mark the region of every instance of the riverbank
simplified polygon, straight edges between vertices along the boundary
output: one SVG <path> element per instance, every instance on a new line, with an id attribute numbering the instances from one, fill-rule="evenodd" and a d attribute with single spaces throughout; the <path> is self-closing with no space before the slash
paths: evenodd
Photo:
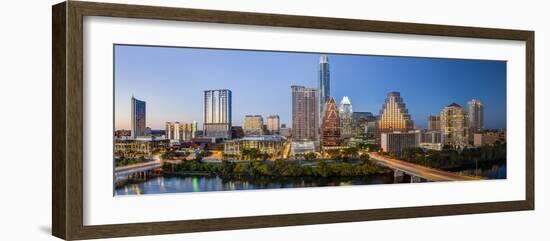
<path id="1" fill-rule="evenodd" d="M 223 191 L 248 190 L 275 189 L 317 187 L 344 186 L 357 185 L 369 185 L 394 183 L 394 178 L 392 173 L 386 173 L 384 174 L 372 174 L 366 177 L 349 177 L 345 178 L 333 177 L 324 178 L 320 177 L 264 177 L 250 179 L 246 178 L 239 178 L 223 179 L 217 176 L 196 176 L 174 175 L 166 175 L 150 178 L 144 181 L 138 182 L 129 182 L 125 185 L 119 186 L 115 189 L 115 195 L 135 195 L 154 194 L 175 193 L 198 192 Z"/>
<path id="2" fill-rule="evenodd" d="M 269 189 L 290 188 L 313 187 L 341 186 L 346 185 L 372 185 L 383 184 L 410 183 L 410 179 L 406 176 L 399 178 L 394 178 L 392 170 L 387 172 L 373 173 L 366 176 L 350 177 L 323 177 L 317 176 L 293 177 L 261 176 L 257 177 L 237 176 L 223 178 L 219 176 L 206 173 L 193 173 L 189 172 L 171 173 L 166 173 L 156 176 L 150 176 L 141 180 L 130 180 L 121 185 L 117 185 L 115 189 L 115 195 L 130 195 L 151 194 L 172 193 L 195 192 L 221 191 L 242 190 Z M 478 169 L 462 169 L 460 172 L 467 174 L 474 173 L 477 175 L 487 177 L 487 179 L 502 179 L 506 178 L 506 164 L 478 167 Z"/>
<path id="3" fill-rule="evenodd" d="M 223 161 L 219 164 L 209 163 L 204 163 L 195 159 L 194 161 L 187 161 L 179 163 L 165 163 L 163 166 L 163 172 L 169 174 L 175 174 L 198 173 L 202 175 L 220 176 L 222 178 L 231 178 L 244 177 L 248 178 L 271 177 L 358 177 L 365 176 L 376 173 L 388 172 L 388 170 L 367 160 L 350 162 L 337 161 L 329 162 L 325 161 L 305 162 L 293 162 L 280 160 L 274 161 L 260 161 L 238 162 Z"/>

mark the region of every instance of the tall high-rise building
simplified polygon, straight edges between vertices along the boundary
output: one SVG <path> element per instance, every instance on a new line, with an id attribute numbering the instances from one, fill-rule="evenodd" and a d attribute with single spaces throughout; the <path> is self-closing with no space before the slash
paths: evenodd
<path id="1" fill-rule="evenodd" d="M 269 115 L 267 119 L 267 129 L 270 134 L 279 134 L 280 130 L 280 119 L 278 115 Z"/>
<path id="2" fill-rule="evenodd" d="M 404 101 L 399 92 L 389 92 L 386 98 L 382 108 L 380 112 L 380 118 L 378 124 L 378 128 L 380 132 L 403 131 L 407 131 L 413 129 L 414 125 L 410 115 L 409 115 L 405 105 Z"/>
<path id="3" fill-rule="evenodd" d="M 291 86 L 292 94 L 292 135 L 294 140 L 307 140 L 317 142 L 319 129 L 318 112 L 319 111 L 318 104 L 318 93 L 316 88 L 307 88 L 303 86 Z"/>
<path id="4" fill-rule="evenodd" d="M 203 117 L 204 121 L 203 124 L 204 136 L 214 138 L 231 138 L 232 110 L 232 94 L 231 90 L 224 89 L 222 90 L 204 90 L 204 104 L 203 109 L 204 113 Z"/>
<path id="5" fill-rule="evenodd" d="M 467 112 L 463 110 L 461 106 L 455 103 L 452 103 L 443 109 L 440 114 L 441 122 L 442 142 L 444 145 L 448 145 L 452 146 L 456 148 L 462 148 L 468 146 L 469 128 L 469 121 Z"/>
<path id="6" fill-rule="evenodd" d="M 246 135 L 262 135 L 263 133 L 263 125 L 264 127 L 263 117 L 260 115 L 246 115 L 244 119 L 243 128 L 245 136 Z"/>
<path id="7" fill-rule="evenodd" d="M 339 110 L 340 121 L 341 133 L 342 137 L 351 137 L 353 133 L 353 114 L 352 105 L 348 97 L 344 96 L 341 101 L 339 107 L 338 112 Z"/>
<path id="8" fill-rule="evenodd" d="M 470 123 L 471 133 L 473 137 L 473 133 L 480 132 L 483 130 L 484 114 L 484 109 L 483 105 L 480 100 L 475 99 L 471 99 L 468 103 L 469 125 Z"/>
<path id="9" fill-rule="evenodd" d="M 374 134 L 375 130 L 376 118 L 371 112 L 353 112 L 352 116 L 353 122 L 352 128 L 352 132 L 354 136 L 359 136 L 364 135 L 369 133 Z"/>
<path id="10" fill-rule="evenodd" d="M 340 127 L 340 116 L 338 112 L 337 107 L 335 100 L 331 97 L 326 103 L 325 107 L 322 121 L 321 134 L 321 144 L 323 147 L 328 146 L 338 146 L 340 143 L 341 134 Z"/>
<path id="11" fill-rule="evenodd" d="M 439 115 L 437 116 L 430 116 L 432 115 L 428 116 L 428 130 L 431 131 L 439 131 L 441 127 L 441 120 Z"/>
<path id="12" fill-rule="evenodd" d="M 323 113 L 323 109 L 327 101 L 329 100 L 330 96 L 330 75 L 328 57 L 326 56 L 321 56 L 320 59 L 319 67 L 318 84 L 318 109 L 319 121 L 320 123 Z"/>
<path id="13" fill-rule="evenodd" d="M 147 102 L 136 99 L 132 94 L 131 101 L 131 136 L 135 138 L 141 136 L 146 136 L 146 103 Z"/>

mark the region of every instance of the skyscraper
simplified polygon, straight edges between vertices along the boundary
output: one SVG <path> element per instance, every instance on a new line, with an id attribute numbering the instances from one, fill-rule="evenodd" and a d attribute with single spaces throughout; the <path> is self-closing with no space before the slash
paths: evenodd
<path id="1" fill-rule="evenodd" d="M 326 56 L 321 56 L 320 59 L 319 70 L 318 89 L 319 93 L 318 96 L 319 108 L 318 112 L 319 118 L 319 123 L 321 120 L 321 115 L 323 115 L 323 109 L 327 101 L 329 100 L 330 96 L 330 73 L 329 68 L 328 57 Z"/>
<path id="2" fill-rule="evenodd" d="M 353 121 L 352 130 L 354 136 L 359 136 L 367 134 L 369 132 L 374 132 L 372 126 L 376 121 L 376 117 L 370 112 L 353 112 L 352 117 Z M 369 123 L 371 123 L 371 128 L 369 131 Z"/>
<path id="3" fill-rule="evenodd" d="M 338 112 L 335 100 L 331 97 L 326 103 L 322 121 L 321 134 L 321 144 L 323 147 L 328 146 L 338 146 L 340 143 L 341 134 L 340 127 L 340 116 Z"/>
<path id="4" fill-rule="evenodd" d="M 203 124 L 204 136 L 214 138 L 231 138 L 232 110 L 232 94 L 231 90 L 224 89 L 222 90 L 204 90 L 204 114 L 203 118 L 204 120 Z"/>
<path id="5" fill-rule="evenodd" d="M 469 125 L 470 123 L 471 133 L 473 137 L 473 133 L 477 132 L 481 132 L 483 129 L 484 113 L 484 109 L 483 105 L 480 100 L 475 99 L 471 99 L 468 103 Z"/>
<path id="6" fill-rule="evenodd" d="M 341 133 L 342 137 L 351 137 L 353 133 L 353 114 L 352 105 L 348 97 L 344 96 L 341 101 L 339 107 L 338 112 L 339 110 L 340 121 Z"/>
<path id="7" fill-rule="evenodd" d="M 442 143 L 445 145 L 449 145 L 458 148 L 462 148 L 468 145 L 469 128 L 469 123 L 468 116 L 461 106 L 455 103 L 452 103 L 443 109 L 440 114 L 441 120 Z"/>
<path id="8" fill-rule="evenodd" d="M 246 115 L 244 119 L 243 129 L 245 135 L 262 135 L 263 133 L 263 117 L 260 115 Z"/>
<path id="9" fill-rule="evenodd" d="M 441 120 L 439 115 L 435 116 L 430 116 L 432 115 L 428 116 L 428 130 L 431 131 L 439 131 L 441 127 Z"/>
<path id="10" fill-rule="evenodd" d="M 403 131 L 407 131 L 413 129 L 413 122 L 410 115 L 409 115 L 402 97 L 401 97 L 399 92 L 389 92 L 386 98 L 382 108 L 380 112 L 380 117 L 379 121 L 378 126 L 380 132 Z"/>
<path id="11" fill-rule="evenodd" d="M 145 136 L 146 134 L 146 103 L 147 102 L 136 99 L 132 94 L 131 101 L 131 136 L 135 138 L 139 136 Z"/>
<path id="12" fill-rule="evenodd" d="M 291 86 L 292 94 L 292 135 L 294 140 L 301 140 L 318 141 L 319 122 L 318 119 L 319 114 L 318 101 L 318 93 L 316 88 L 307 88 L 303 86 Z"/>
<path id="13" fill-rule="evenodd" d="M 280 128 L 280 119 L 278 115 L 269 115 L 267 119 L 267 130 L 268 130 L 270 134 L 279 134 Z"/>

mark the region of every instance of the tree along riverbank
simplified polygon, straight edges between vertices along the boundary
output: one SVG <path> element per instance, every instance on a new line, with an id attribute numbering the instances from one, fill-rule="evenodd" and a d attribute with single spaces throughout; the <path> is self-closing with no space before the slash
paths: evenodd
<path id="1" fill-rule="evenodd" d="M 243 178 L 247 179 L 262 178 L 297 177 L 364 177 L 372 174 L 389 172 L 389 170 L 373 163 L 368 159 L 368 155 L 362 155 L 359 159 L 347 162 L 341 161 L 332 162 L 322 161 L 310 162 L 303 164 L 296 162 L 280 160 L 272 161 L 260 161 L 238 162 L 222 161 L 221 164 L 204 163 L 199 160 L 185 161 L 175 164 L 167 162 L 163 164 L 163 170 L 165 174 L 170 175 L 205 175 L 218 176 L 224 179 L 239 179 Z"/>
<path id="2" fill-rule="evenodd" d="M 480 147 L 458 150 L 447 147 L 440 151 L 430 150 L 424 150 L 420 148 L 412 148 L 404 149 L 399 157 L 394 153 L 389 153 L 390 156 L 396 158 L 409 162 L 422 165 L 427 167 L 450 171 L 460 171 L 461 169 L 470 168 L 478 166 L 489 166 L 495 164 L 506 164 L 506 143 L 497 141 L 494 145 L 488 145 Z"/>

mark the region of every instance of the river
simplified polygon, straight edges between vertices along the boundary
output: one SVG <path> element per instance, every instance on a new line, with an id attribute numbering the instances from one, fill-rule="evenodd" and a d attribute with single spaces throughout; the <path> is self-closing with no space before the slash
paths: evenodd
<path id="1" fill-rule="evenodd" d="M 410 183 L 410 177 L 406 176 L 396 179 L 393 177 L 393 173 L 376 174 L 363 178 L 346 179 L 338 178 L 325 178 L 313 177 L 260 180 L 250 180 L 246 181 L 240 180 L 223 180 L 219 177 L 197 176 L 166 176 L 152 177 L 144 181 L 132 183 L 127 183 L 115 189 L 115 195 L 134 195 L 172 193 L 192 192 L 244 190 L 287 188 L 316 187 L 333 186 L 365 185 L 403 183 Z M 506 164 L 501 164 L 475 169 L 469 169 L 456 172 L 460 174 L 483 176 L 490 179 L 506 179 Z"/>

